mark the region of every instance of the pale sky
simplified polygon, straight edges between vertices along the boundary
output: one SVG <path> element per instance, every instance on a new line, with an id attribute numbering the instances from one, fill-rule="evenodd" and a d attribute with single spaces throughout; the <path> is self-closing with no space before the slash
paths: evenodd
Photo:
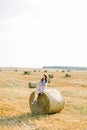
<path id="1" fill-rule="evenodd" d="M 87 67 L 87 57 L 86 59 L 87 53 L 87 4 L 87 0 L 0 0 L 0 67 L 32 67 L 53 66 L 82 66 Z"/>

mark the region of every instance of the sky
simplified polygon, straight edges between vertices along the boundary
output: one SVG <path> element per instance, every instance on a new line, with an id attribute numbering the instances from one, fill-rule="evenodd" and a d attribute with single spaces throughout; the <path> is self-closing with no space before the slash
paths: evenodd
<path id="1" fill-rule="evenodd" d="M 87 54 L 87 6 L 87 0 L 0 0 L 0 67 L 32 67 L 53 66 L 80 66 L 87 67 L 87 62 L 86 58 Z"/>

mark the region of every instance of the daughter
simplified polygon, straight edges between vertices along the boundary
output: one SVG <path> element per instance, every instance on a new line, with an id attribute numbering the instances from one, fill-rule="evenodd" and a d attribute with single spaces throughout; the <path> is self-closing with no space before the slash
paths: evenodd
<path id="1" fill-rule="evenodd" d="M 34 99 L 32 103 L 32 105 L 35 104 L 37 104 L 38 95 L 41 93 L 42 94 L 44 92 L 47 85 L 47 76 L 44 74 L 41 80 L 38 84 L 35 91 L 35 95 Z"/>

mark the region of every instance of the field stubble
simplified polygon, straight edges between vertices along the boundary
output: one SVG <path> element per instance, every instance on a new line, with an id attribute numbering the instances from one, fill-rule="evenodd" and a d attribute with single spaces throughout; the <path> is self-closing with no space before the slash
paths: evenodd
<path id="1" fill-rule="evenodd" d="M 52 71 L 47 71 L 46 74 L 52 73 L 55 77 L 51 79 L 51 83 L 48 84 L 48 88 L 54 88 L 60 90 L 65 100 L 65 106 L 63 110 L 59 113 L 46 115 L 35 115 L 31 113 L 29 106 L 29 98 L 30 94 L 36 89 L 29 89 L 28 86 L 29 81 L 39 81 L 40 78 L 43 73 L 43 70 L 39 72 L 34 72 L 32 71 L 30 75 L 23 75 L 23 70 L 20 70 L 16 72 L 12 70 L 6 71 L 8 70 L 4 70 L 0 72 L 0 129 L 3 130 L 50 130 L 48 129 L 55 130 L 87 130 L 87 72 L 76 71 L 70 72 L 68 73 L 71 73 L 71 77 L 66 78 L 64 77 L 64 73 L 60 72 Z"/>

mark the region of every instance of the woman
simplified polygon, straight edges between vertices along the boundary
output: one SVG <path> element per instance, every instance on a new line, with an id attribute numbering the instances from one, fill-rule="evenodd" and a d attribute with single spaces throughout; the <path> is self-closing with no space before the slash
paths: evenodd
<path id="1" fill-rule="evenodd" d="M 35 95 L 34 99 L 32 103 L 32 105 L 37 103 L 38 96 L 41 92 L 41 94 L 44 92 L 47 85 L 47 76 L 44 74 L 41 80 L 38 84 L 35 91 Z"/>

